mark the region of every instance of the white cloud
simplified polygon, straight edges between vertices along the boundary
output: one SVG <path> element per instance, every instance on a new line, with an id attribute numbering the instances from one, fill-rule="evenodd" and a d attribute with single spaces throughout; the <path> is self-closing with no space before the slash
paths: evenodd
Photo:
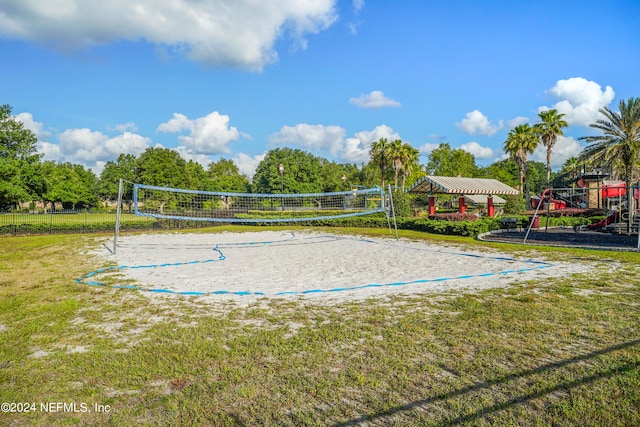
<path id="1" fill-rule="evenodd" d="M 554 170 L 560 169 L 569 157 L 578 157 L 584 148 L 581 144 L 572 137 L 562 136 L 558 136 L 557 141 L 552 150 L 551 157 L 551 168 Z M 546 147 L 540 143 L 530 158 L 533 160 L 546 164 Z"/>
<path id="2" fill-rule="evenodd" d="M 178 152 L 182 158 L 188 162 L 193 161 L 199 163 L 206 169 L 211 161 L 210 157 L 208 155 L 204 154 L 195 153 L 189 150 L 183 146 L 179 146 L 173 149 Z"/>
<path id="3" fill-rule="evenodd" d="M 372 143 L 379 140 L 381 138 L 385 138 L 389 141 L 402 138 L 392 128 L 386 125 L 378 125 L 373 130 L 367 131 L 368 130 L 357 132 L 353 137 L 345 139 L 344 148 L 338 159 L 344 162 L 360 164 L 368 162 L 370 158 L 369 153 Z"/>
<path id="4" fill-rule="evenodd" d="M 461 149 L 473 155 L 477 159 L 492 159 L 495 155 L 493 149 L 486 147 L 481 146 L 480 144 L 475 141 L 471 141 L 460 146 L 460 150 Z"/>
<path id="5" fill-rule="evenodd" d="M 58 135 L 59 143 L 42 142 L 38 143 L 38 150 L 43 156 L 45 160 L 49 160 L 79 164 L 91 169 L 98 175 L 107 161 L 113 161 L 121 154 L 127 154 L 140 155 L 150 144 L 150 139 L 134 133 L 127 132 L 111 137 L 101 132 L 93 131 L 86 128 L 80 129 L 68 129 Z"/>
<path id="6" fill-rule="evenodd" d="M 365 0 L 352 0 L 352 7 L 354 18 L 357 18 L 357 15 L 361 12 L 365 5 Z M 347 27 L 352 35 L 356 35 L 361 24 L 361 22 L 357 19 L 347 23 Z"/>
<path id="7" fill-rule="evenodd" d="M 23 123 L 24 127 L 34 132 L 38 139 L 37 152 L 43 155 L 43 159 L 78 164 L 91 169 L 96 173 L 100 173 L 107 161 L 113 161 L 121 154 L 128 154 L 139 155 L 148 147 L 151 141 L 149 138 L 130 132 L 124 131 L 120 134 L 111 137 L 101 132 L 92 131 L 86 128 L 78 129 L 68 129 L 57 135 L 58 143 L 47 141 L 53 136 L 50 132 L 45 130 L 43 123 L 35 121 L 31 113 L 23 112 L 14 117 Z M 131 124 L 127 124 L 124 128 L 132 128 Z"/>
<path id="8" fill-rule="evenodd" d="M 132 122 L 128 122 L 123 124 L 118 124 L 112 129 L 119 132 L 123 132 L 128 131 L 133 132 L 137 131 L 137 126 Z"/>
<path id="9" fill-rule="evenodd" d="M 120 154 L 132 154 L 137 155 L 146 149 L 149 145 L 150 139 L 146 137 L 128 132 L 112 137 L 107 136 L 101 132 L 93 131 L 86 128 L 80 129 L 70 129 L 66 130 L 59 135 L 60 147 L 60 151 L 65 161 L 77 162 L 83 164 L 88 165 L 97 160 L 111 161 Z"/>
<path id="10" fill-rule="evenodd" d="M 15 120 L 20 121 L 26 129 L 32 131 L 39 140 L 45 140 L 51 137 L 51 133 L 44 130 L 43 123 L 35 121 L 31 113 L 25 112 L 17 114 L 15 117 L 14 115 Z"/>
<path id="11" fill-rule="evenodd" d="M 252 156 L 244 153 L 237 153 L 232 159 L 238 168 L 241 174 L 243 174 L 250 178 L 251 180 L 259 164 L 265 157 L 266 153 L 261 154 Z"/>
<path id="12" fill-rule="evenodd" d="M 398 133 L 392 130 L 392 128 L 387 125 L 377 125 L 373 130 L 367 131 L 361 131 L 356 133 L 355 137 L 367 145 L 368 149 L 373 142 L 378 140 L 382 138 L 385 138 L 390 141 L 397 139 L 401 139 Z"/>
<path id="13" fill-rule="evenodd" d="M 201 154 L 207 155 L 226 154 L 230 152 L 227 146 L 230 142 L 237 140 L 241 135 L 237 129 L 229 125 L 230 120 L 228 115 L 222 115 L 217 112 L 212 112 L 206 116 L 192 120 L 180 113 L 174 113 L 173 118 L 157 127 L 157 131 L 167 133 L 178 133 L 187 130 L 190 135 L 180 135 L 178 138 L 184 153 L 194 156 Z"/>
<path id="14" fill-rule="evenodd" d="M 323 125 L 311 125 L 302 123 L 295 126 L 283 126 L 280 130 L 269 137 L 271 144 L 279 146 L 297 146 L 310 151 L 315 151 L 320 150 L 329 152 L 333 156 L 337 156 L 342 147 L 344 137 L 346 132 L 345 129 L 339 126 L 331 125 L 327 126 Z"/>
<path id="15" fill-rule="evenodd" d="M 307 44 L 306 35 L 317 33 L 331 26 L 338 18 L 335 6 L 336 0 L 315 0 L 311 1 L 289 0 L 267 1 L 241 0 L 218 0 L 202 1 L 180 0 L 114 0 L 106 2 L 96 2 L 65 0 L 50 1 L 30 0 L 4 0 L 0 6 L 0 36 L 41 42 L 49 47 L 61 50 L 73 50 L 111 43 L 120 40 L 137 41 L 144 40 L 182 56 L 208 65 L 225 65 L 255 70 L 261 70 L 265 65 L 275 62 L 278 56 L 274 46 L 277 40 L 288 36 L 296 48 L 305 48 Z"/>
<path id="16" fill-rule="evenodd" d="M 87 128 L 71 129 L 66 130 L 59 135 L 61 153 L 65 161 L 77 162 L 83 164 L 87 164 L 99 159 L 103 159 L 106 144 L 108 136 L 100 132 L 94 132 Z"/>
<path id="17" fill-rule="evenodd" d="M 527 123 L 530 120 L 526 117 L 518 116 L 508 121 L 507 124 L 509 129 L 513 129 L 519 125 Z"/>
<path id="18" fill-rule="evenodd" d="M 349 99 L 350 103 L 357 106 L 361 108 L 371 108 L 394 107 L 399 107 L 401 106 L 400 102 L 396 101 L 385 96 L 383 92 L 375 90 L 368 94 L 364 94 L 356 98 L 354 97 Z"/>
<path id="19" fill-rule="evenodd" d="M 543 106 L 538 109 L 539 112 L 551 109 L 555 109 L 560 113 L 566 114 L 564 118 L 569 125 L 575 125 L 588 126 L 600 118 L 599 110 L 611 103 L 615 96 L 615 92 L 611 86 L 607 86 L 603 91 L 601 86 L 595 82 L 579 77 L 576 77 L 565 80 L 560 80 L 548 91 L 560 101 L 551 107 Z"/>
<path id="20" fill-rule="evenodd" d="M 356 164 L 365 163 L 369 160 L 369 156 L 370 144 L 371 143 L 367 144 L 355 137 L 350 137 L 345 140 L 343 152 L 341 156 L 341 160 L 348 163 L 354 163 Z"/>
<path id="21" fill-rule="evenodd" d="M 345 129 L 339 126 L 334 126 L 299 124 L 295 126 L 284 126 L 279 132 L 272 134 L 269 138 L 272 145 L 285 146 L 296 146 L 309 151 L 319 151 L 328 153 L 337 161 L 352 163 L 360 163 L 369 161 L 369 152 L 372 142 L 385 138 L 389 140 L 401 139 L 398 133 L 386 125 L 380 125 L 371 130 L 357 132 L 353 137 L 345 138 Z"/>
<path id="22" fill-rule="evenodd" d="M 492 124 L 486 116 L 478 110 L 474 110 L 474 111 L 467 113 L 464 118 L 460 122 L 456 124 L 456 127 L 469 134 L 473 135 L 477 134 L 491 136 L 498 132 L 503 126 L 503 121 L 501 120 L 496 124 Z"/>
<path id="23" fill-rule="evenodd" d="M 166 122 L 159 125 L 156 130 L 162 132 L 170 133 L 174 133 L 179 132 L 185 129 L 190 129 L 192 121 L 188 119 L 185 115 L 178 113 L 174 113 L 173 118 Z"/>
<path id="24" fill-rule="evenodd" d="M 439 148 L 440 144 L 434 143 L 425 143 L 419 147 L 419 151 L 421 155 L 427 155 L 427 156 L 434 150 L 438 148 Z"/>
<path id="25" fill-rule="evenodd" d="M 101 159 L 106 160 L 113 160 L 120 154 L 130 154 L 137 155 L 141 153 L 150 146 L 151 139 L 131 132 L 123 132 L 123 133 L 107 139 L 103 148 L 104 155 Z"/>
<path id="26" fill-rule="evenodd" d="M 42 154 L 45 160 L 58 160 L 63 157 L 61 151 L 59 144 L 55 144 L 48 142 L 38 142 L 37 149 L 38 153 Z"/>

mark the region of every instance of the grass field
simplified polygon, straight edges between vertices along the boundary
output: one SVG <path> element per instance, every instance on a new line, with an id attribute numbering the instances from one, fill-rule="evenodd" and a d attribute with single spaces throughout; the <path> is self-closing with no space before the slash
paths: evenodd
<path id="1" fill-rule="evenodd" d="M 104 236 L 62 235 L 0 238 L 0 402 L 14 403 L 0 411 L 0 425 L 343 425 L 640 425 L 640 254 L 562 249 L 536 249 L 538 258 L 599 263 L 598 274 L 550 277 L 542 283 L 521 283 L 511 287 L 480 292 L 404 296 L 335 305 L 306 305 L 290 300 L 246 307 L 220 306 L 190 298 L 163 298 L 134 291 L 76 285 L 75 279 L 104 265 L 83 253 Z M 507 251 L 524 250 L 516 246 L 482 243 L 470 239 L 401 232 L 404 236 L 473 247 L 480 245 Z M 377 233 L 373 230 L 342 230 L 338 232 Z M 215 231 L 236 230 L 240 227 L 215 227 Z"/>

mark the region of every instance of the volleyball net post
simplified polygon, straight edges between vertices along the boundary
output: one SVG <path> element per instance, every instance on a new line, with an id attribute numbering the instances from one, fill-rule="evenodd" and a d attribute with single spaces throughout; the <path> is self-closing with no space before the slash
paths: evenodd
<path id="1" fill-rule="evenodd" d="M 391 226 L 391 217 L 393 220 L 393 224 L 395 231 L 396 240 L 399 240 L 399 238 L 396 218 L 392 192 L 389 184 L 388 189 L 388 196 L 389 202 L 386 210 L 387 218 L 390 234 L 392 233 Z"/>
<path id="2" fill-rule="evenodd" d="M 121 213 L 122 206 L 123 192 L 123 180 L 121 177 L 119 180 L 118 197 L 117 196 L 116 216 L 116 221 L 115 225 L 114 234 L 113 248 L 112 252 L 115 256 L 117 250 L 117 246 L 119 234 Z"/>

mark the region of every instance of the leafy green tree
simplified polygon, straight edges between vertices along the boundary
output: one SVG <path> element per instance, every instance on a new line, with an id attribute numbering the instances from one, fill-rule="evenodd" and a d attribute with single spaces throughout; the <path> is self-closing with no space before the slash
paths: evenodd
<path id="1" fill-rule="evenodd" d="M 73 170 L 79 181 L 79 185 L 77 190 L 77 202 L 73 205 L 73 209 L 82 208 L 89 208 L 98 206 L 99 200 L 97 188 L 98 188 L 98 178 L 92 170 L 78 164 L 73 164 L 72 166 Z"/>
<path id="2" fill-rule="evenodd" d="M 25 159 L 34 159 L 39 160 L 39 156 L 36 153 L 37 138 L 34 133 L 24 127 L 23 123 L 17 121 L 11 114 L 12 108 L 7 104 L 0 106 L 0 158 Z"/>
<path id="3" fill-rule="evenodd" d="M 43 169 L 46 182 L 46 191 L 43 195 L 43 202 L 51 204 L 51 209 L 56 209 L 56 204 L 60 204 L 63 209 L 71 209 L 95 207 L 98 203 L 97 190 L 97 178 L 93 172 L 84 168 L 83 166 L 67 162 L 63 163 L 51 161 L 46 161 L 43 165 Z"/>
<path id="4" fill-rule="evenodd" d="M 268 152 L 257 168 L 253 180 L 254 191 L 260 193 L 310 193 L 323 192 L 324 186 L 321 171 L 321 164 L 320 159 L 307 152 L 297 149 L 285 148 L 275 148 Z M 280 173 L 280 165 L 282 165 L 282 173 Z"/>
<path id="5" fill-rule="evenodd" d="M 339 164 L 338 166 L 341 168 L 342 172 L 346 178 L 345 182 L 342 182 L 342 176 L 340 176 L 340 184 L 339 191 L 345 190 L 350 190 L 353 186 L 358 185 L 373 186 L 375 182 L 378 182 L 378 179 L 373 178 L 371 185 L 365 185 L 365 181 L 363 179 L 363 174 L 360 168 L 355 164 L 350 163 L 348 164 Z M 362 168 L 366 167 L 362 164 Z M 332 191 L 331 189 L 326 191 Z"/>
<path id="6" fill-rule="evenodd" d="M 98 193 L 101 198 L 105 200 L 117 200 L 119 188 L 119 179 L 130 182 L 135 182 L 136 178 L 136 157 L 131 154 L 120 154 L 115 162 L 111 161 L 107 162 L 100 175 L 98 186 Z M 133 186 L 129 184 L 123 186 L 123 200 L 128 201 L 129 210 L 131 210 L 131 205 L 133 197 Z"/>
<path id="7" fill-rule="evenodd" d="M 240 192 L 242 193 L 250 191 L 250 182 L 246 175 L 241 174 L 237 166 L 232 160 L 222 158 L 216 162 L 213 162 L 209 164 L 207 173 L 211 183 L 211 191 L 236 192 Z"/>
<path id="8" fill-rule="evenodd" d="M 30 196 L 28 190 L 25 185 L 21 172 L 20 163 L 21 162 L 0 157 L 0 211 L 13 207 L 17 207 L 20 202 L 29 200 Z"/>
<path id="9" fill-rule="evenodd" d="M 475 157 L 471 154 L 461 149 L 451 149 L 450 143 L 442 143 L 430 153 L 426 167 L 427 174 L 437 176 L 448 176 L 453 177 L 457 176 L 468 177 L 474 177 L 478 173 L 478 169 L 475 163 Z"/>
<path id="10" fill-rule="evenodd" d="M 565 162 L 560 170 L 556 175 L 553 180 L 552 187 L 557 188 L 562 188 L 571 187 L 575 185 L 578 178 L 581 172 L 585 166 L 585 162 L 577 157 L 569 157 Z"/>
<path id="11" fill-rule="evenodd" d="M 518 165 L 513 158 L 510 158 L 498 161 L 480 170 L 478 177 L 484 177 L 498 180 L 512 187 L 517 188 L 519 184 L 519 169 Z"/>
<path id="12" fill-rule="evenodd" d="M 534 193 L 541 194 L 545 189 L 549 187 L 546 181 L 546 166 L 544 163 L 535 161 L 528 161 L 527 167 L 528 173 L 529 184 L 530 188 Z M 552 173 L 551 178 L 553 179 L 554 175 Z"/>
<path id="13" fill-rule="evenodd" d="M 539 112 L 540 123 L 534 126 L 538 134 L 540 139 L 547 150 L 546 157 L 546 180 L 547 186 L 551 181 L 551 168 L 550 166 L 552 149 L 557 141 L 557 137 L 563 135 L 563 128 L 568 126 L 568 123 L 562 119 L 565 115 L 560 113 L 555 109 Z"/>
<path id="14" fill-rule="evenodd" d="M 508 215 L 516 215 L 524 213 L 526 210 L 526 206 L 525 199 L 520 195 L 505 195 L 504 198 L 505 198 L 504 213 Z"/>
<path id="15" fill-rule="evenodd" d="M 372 187 L 376 185 L 381 181 L 380 168 L 378 163 L 373 160 L 371 160 L 365 164 L 363 164 L 358 174 L 359 180 L 359 184 L 368 187 Z M 358 184 L 358 182 L 350 181 L 353 184 Z"/>
<path id="16" fill-rule="evenodd" d="M 588 136 L 578 138 L 592 144 L 585 148 L 581 156 L 600 164 L 604 164 L 612 168 L 626 183 L 627 187 L 631 187 L 640 153 L 640 98 L 629 98 L 626 102 L 620 99 L 619 106 L 619 111 L 615 112 L 606 107 L 599 110 L 603 118 L 598 120 L 589 126 L 602 132 L 602 135 Z M 628 208 L 632 209 L 632 192 L 628 191 Z M 627 232 L 631 232 L 632 215 L 630 213 Z"/>
<path id="17" fill-rule="evenodd" d="M 332 192 L 345 191 L 349 189 L 348 187 L 350 183 L 349 177 L 352 173 L 353 169 L 346 165 L 335 163 L 337 162 L 330 161 L 324 158 L 320 158 L 321 172 L 323 185 L 322 192 Z"/>
<path id="18" fill-rule="evenodd" d="M 37 138 L 34 133 L 27 129 L 11 115 L 12 110 L 9 105 L 1 105 L 0 110 L 0 210 L 13 206 L 17 206 L 20 202 L 24 202 L 41 197 L 44 183 L 39 169 L 40 156 L 37 152 Z"/>
<path id="19" fill-rule="evenodd" d="M 191 189 L 195 189 L 195 183 L 193 179 L 189 174 L 187 163 L 180 155 L 177 151 L 165 148 L 155 147 L 157 148 L 148 148 L 141 154 L 136 163 L 137 176 L 136 181 L 143 184 L 172 188 Z M 156 194 L 160 198 L 148 203 L 153 203 L 160 213 L 164 212 L 165 207 L 176 207 L 181 204 L 186 205 L 193 201 L 192 196 L 184 193 L 177 194 L 175 193 L 165 192 L 160 195 Z"/>
<path id="20" fill-rule="evenodd" d="M 504 151 L 513 158 L 518 165 L 519 171 L 519 189 L 522 194 L 523 190 L 523 181 L 526 180 L 526 184 L 525 195 L 527 208 L 530 208 L 530 190 L 528 170 L 528 155 L 533 153 L 538 143 L 538 137 L 535 129 L 527 124 L 522 124 L 511 130 L 504 144 Z"/>
<path id="21" fill-rule="evenodd" d="M 148 185 L 163 186 L 174 188 L 193 188 L 192 183 L 187 171 L 187 162 L 180 155 L 177 151 L 166 148 L 157 147 L 153 148 L 149 147 L 138 158 L 136 164 L 136 172 L 137 170 L 136 182 L 142 183 Z"/>
<path id="22" fill-rule="evenodd" d="M 210 190 L 213 186 L 213 182 L 208 173 L 200 163 L 192 160 L 189 160 L 186 164 L 186 173 L 190 187 L 186 187 L 193 190 Z"/>
<path id="23" fill-rule="evenodd" d="M 578 178 L 581 166 L 581 160 L 577 157 L 569 157 L 565 162 L 562 167 L 561 171 L 569 173 L 571 179 L 574 180 Z"/>

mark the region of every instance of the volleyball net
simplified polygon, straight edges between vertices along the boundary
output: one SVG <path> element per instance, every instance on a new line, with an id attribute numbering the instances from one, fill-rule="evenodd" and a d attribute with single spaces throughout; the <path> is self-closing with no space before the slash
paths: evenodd
<path id="1" fill-rule="evenodd" d="M 133 184 L 133 206 L 135 215 L 163 219 L 235 223 L 282 223 L 333 219 L 367 215 L 380 212 L 388 212 L 390 201 L 384 191 L 379 187 L 338 192 L 299 194 L 268 194 L 219 192 L 183 189 L 137 184 Z"/>
<path id="2" fill-rule="evenodd" d="M 119 186 L 116 220 L 112 253 L 116 253 L 118 242 L 123 201 L 126 200 L 135 215 L 174 223 L 183 221 L 191 226 L 196 222 L 251 224 L 303 223 L 355 217 L 385 212 L 390 233 L 394 227 L 398 238 L 397 226 L 390 186 L 386 192 L 380 187 L 352 189 L 348 191 L 300 194 L 277 194 L 243 193 L 208 191 L 174 188 L 127 182 L 121 179 Z"/>

